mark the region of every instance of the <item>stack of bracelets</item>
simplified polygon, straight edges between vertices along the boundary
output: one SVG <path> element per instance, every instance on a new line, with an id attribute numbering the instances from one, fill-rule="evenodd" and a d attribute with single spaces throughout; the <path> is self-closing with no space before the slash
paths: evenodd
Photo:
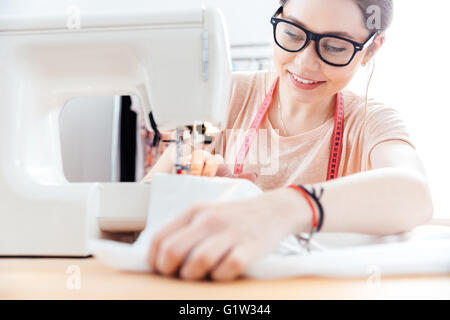
<path id="1" fill-rule="evenodd" d="M 313 216 L 312 221 L 312 227 L 308 238 L 303 237 L 299 235 L 294 235 L 299 241 L 301 243 L 306 243 L 307 251 L 310 252 L 310 241 L 312 238 L 313 234 L 320 231 L 323 223 L 324 218 L 324 214 L 323 207 L 320 201 L 323 193 L 323 187 L 321 187 L 320 194 L 316 196 L 316 191 L 313 187 L 313 191 L 311 192 L 301 185 L 291 185 L 287 187 L 297 190 L 304 196 L 311 208 Z M 319 210 L 317 215 L 316 207 Z M 313 200 L 315 203 L 314 205 Z"/>

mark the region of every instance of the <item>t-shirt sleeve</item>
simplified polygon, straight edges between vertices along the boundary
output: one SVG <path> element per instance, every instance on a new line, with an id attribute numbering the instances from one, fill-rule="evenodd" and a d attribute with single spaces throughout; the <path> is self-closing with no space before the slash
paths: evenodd
<path id="1" fill-rule="evenodd" d="M 364 137 L 363 159 L 365 162 L 366 168 L 371 168 L 370 157 L 372 150 L 380 143 L 393 140 L 400 140 L 407 143 L 415 149 L 417 149 L 411 140 L 409 132 L 401 115 L 400 112 L 393 108 L 383 105 L 374 105 L 367 108 L 366 123 Z"/>

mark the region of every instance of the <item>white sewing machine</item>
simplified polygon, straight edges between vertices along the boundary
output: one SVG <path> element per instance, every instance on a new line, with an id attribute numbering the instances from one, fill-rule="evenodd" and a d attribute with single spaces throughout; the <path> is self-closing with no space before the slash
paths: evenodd
<path id="1" fill-rule="evenodd" d="M 87 241 L 89 237 L 102 237 L 105 231 L 138 231 L 144 228 L 149 201 L 149 185 L 137 183 L 69 183 L 63 173 L 59 129 L 59 115 L 64 105 L 72 98 L 91 96 L 120 95 L 137 95 L 146 115 L 151 111 L 160 131 L 178 128 L 208 121 L 221 128 L 226 118 L 231 78 L 229 45 L 223 17 L 217 9 L 200 9 L 173 12 L 144 12 L 136 14 L 83 15 L 80 26 L 70 24 L 67 16 L 14 17 L 0 15 L 0 256 L 88 256 Z"/>

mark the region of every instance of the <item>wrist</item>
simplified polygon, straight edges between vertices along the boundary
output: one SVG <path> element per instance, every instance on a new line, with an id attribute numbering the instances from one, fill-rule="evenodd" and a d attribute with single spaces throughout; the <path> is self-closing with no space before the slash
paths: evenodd
<path id="1" fill-rule="evenodd" d="M 293 189 L 289 188 L 284 188 L 273 191 L 278 193 L 277 198 L 283 201 L 285 210 L 283 213 L 285 216 L 286 223 L 288 224 L 289 232 L 292 234 L 297 234 L 305 232 L 310 232 L 313 222 L 313 218 L 311 208 L 309 204 L 305 198 L 297 191 Z"/>

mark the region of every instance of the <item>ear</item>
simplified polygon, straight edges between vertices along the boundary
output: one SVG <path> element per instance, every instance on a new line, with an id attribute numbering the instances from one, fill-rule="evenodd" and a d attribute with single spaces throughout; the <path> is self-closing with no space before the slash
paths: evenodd
<path id="1" fill-rule="evenodd" d="M 381 34 L 376 35 L 371 45 L 365 49 L 365 53 L 364 57 L 361 62 L 361 65 L 364 66 L 368 63 L 382 46 L 385 42 L 386 36 L 384 32 L 379 33 Z"/>

